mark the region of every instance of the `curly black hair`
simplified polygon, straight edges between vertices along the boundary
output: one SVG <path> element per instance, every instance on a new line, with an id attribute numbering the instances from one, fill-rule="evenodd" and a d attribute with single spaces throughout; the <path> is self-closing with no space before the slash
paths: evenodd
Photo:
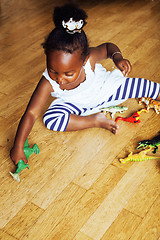
<path id="1" fill-rule="evenodd" d="M 74 51 L 82 49 L 81 50 L 81 56 L 84 61 L 87 56 L 88 56 L 89 52 L 89 45 L 87 37 L 84 31 L 73 33 L 75 34 L 70 34 L 63 28 L 62 23 L 63 19 L 66 22 L 71 18 L 76 21 L 83 20 L 84 24 L 83 26 L 86 25 L 86 20 L 88 16 L 87 15 L 85 11 L 72 4 L 67 4 L 61 7 L 55 7 L 53 15 L 53 21 L 55 25 L 55 28 L 51 31 L 49 35 L 43 44 L 42 44 L 45 51 L 46 55 L 51 51 L 56 50 L 61 50 L 65 52 L 70 53 L 72 54 Z"/>

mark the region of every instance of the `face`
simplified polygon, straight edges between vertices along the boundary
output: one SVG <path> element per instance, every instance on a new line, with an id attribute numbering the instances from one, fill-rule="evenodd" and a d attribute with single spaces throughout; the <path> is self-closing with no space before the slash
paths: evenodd
<path id="1" fill-rule="evenodd" d="M 80 76 L 83 64 L 83 60 L 81 59 L 81 55 L 79 51 L 75 51 L 75 52 L 71 54 L 60 50 L 54 50 L 56 51 L 51 51 L 47 56 L 47 67 L 48 73 L 51 78 L 59 84 L 61 89 L 66 89 L 76 81 L 78 81 L 79 77 Z"/>

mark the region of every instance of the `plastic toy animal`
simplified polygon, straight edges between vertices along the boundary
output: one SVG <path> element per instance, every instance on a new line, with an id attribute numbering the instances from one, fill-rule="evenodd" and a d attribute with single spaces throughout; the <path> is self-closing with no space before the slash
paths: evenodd
<path id="1" fill-rule="evenodd" d="M 29 170 L 29 165 L 24 163 L 24 161 L 22 160 L 20 160 L 17 165 L 17 169 L 16 169 L 15 173 L 9 172 L 13 178 L 15 180 L 19 182 L 20 182 L 20 179 L 19 174 L 23 169 L 28 168 Z M 27 159 L 28 160 L 31 154 L 35 153 L 37 154 L 41 153 L 40 152 L 39 148 L 36 143 L 33 147 L 34 148 L 30 148 L 28 143 L 28 139 L 26 139 L 26 141 L 24 145 L 24 152 Z"/>
<path id="2" fill-rule="evenodd" d="M 139 142 L 138 141 L 138 145 L 137 149 L 142 149 L 140 148 L 146 149 L 147 147 L 154 148 L 153 154 L 154 153 L 156 153 L 158 149 L 158 147 L 160 144 L 160 134 L 159 135 L 155 137 L 150 140 L 143 140 Z M 160 133 L 160 131 L 158 132 Z"/>
<path id="3" fill-rule="evenodd" d="M 149 147 L 149 149 L 141 151 L 141 152 L 134 154 L 133 155 L 131 151 L 130 153 L 126 158 L 122 159 L 120 159 L 120 162 L 124 164 L 129 161 L 139 162 L 147 160 L 157 159 L 160 158 L 160 157 L 158 157 L 150 156 L 146 155 L 146 151 L 147 153 L 150 149 Z"/>
<path id="4" fill-rule="evenodd" d="M 153 108 L 156 112 L 158 115 L 160 112 L 160 103 L 159 103 L 155 100 L 149 97 L 145 98 L 146 97 L 143 97 L 139 99 L 139 104 L 143 104 L 141 103 L 144 102 L 146 106 L 147 110 L 150 110 L 148 109 Z"/>
<path id="5" fill-rule="evenodd" d="M 147 112 L 147 110 L 145 109 L 139 109 L 141 110 L 137 111 L 130 116 L 131 117 L 126 118 L 120 117 L 118 116 L 115 121 L 116 122 L 119 120 L 121 120 L 133 123 L 138 123 L 142 122 L 139 120 L 141 112 Z"/>
<path id="6" fill-rule="evenodd" d="M 127 110 L 128 110 L 128 107 L 122 106 L 123 107 L 117 106 L 109 106 L 111 107 L 102 108 L 101 111 L 106 115 L 109 111 L 111 114 L 111 116 L 113 119 L 116 112 L 122 113 Z"/>

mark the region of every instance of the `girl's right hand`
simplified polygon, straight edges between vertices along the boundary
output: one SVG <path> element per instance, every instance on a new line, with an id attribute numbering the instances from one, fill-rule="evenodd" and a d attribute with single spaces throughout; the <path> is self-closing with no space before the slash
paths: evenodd
<path id="1" fill-rule="evenodd" d="M 13 147 L 10 152 L 10 156 L 15 165 L 17 165 L 20 160 L 23 160 L 26 165 L 28 163 L 28 161 L 25 155 L 24 150 L 19 148 L 17 150 L 17 148 L 13 146 Z"/>
<path id="2" fill-rule="evenodd" d="M 120 61 L 116 63 L 116 65 L 121 71 L 126 78 L 131 71 L 132 67 L 130 62 L 128 61 L 130 60 L 124 59 L 120 60 Z"/>

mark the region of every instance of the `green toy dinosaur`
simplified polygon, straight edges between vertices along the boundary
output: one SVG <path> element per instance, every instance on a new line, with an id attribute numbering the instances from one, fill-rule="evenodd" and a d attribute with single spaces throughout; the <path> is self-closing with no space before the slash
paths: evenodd
<path id="1" fill-rule="evenodd" d="M 153 153 L 156 153 L 157 149 L 158 151 L 158 147 L 160 144 L 160 134 L 159 135 L 155 137 L 150 140 L 143 140 L 139 142 L 138 141 L 138 145 L 137 149 L 139 149 L 143 148 L 144 149 L 148 147 L 154 148 Z M 160 131 L 158 132 L 160 133 Z"/>
<path id="2" fill-rule="evenodd" d="M 30 148 L 28 143 L 28 139 L 26 139 L 26 141 L 24 145 L 24 152 L 27 159 L 28 161 L 30 156 L 30 155 L 34 153 L 39 154 L 40 152 L 39 148 L 37 144 L 34 145 L 33 148 Z M 19 182 L 20 182 L 20 180 L 19 173 L 24 169 L 27 167 L 29 170 L 29 165 L 24 163 L 24 161 L 22 160 L 20 160 L 17 165 L 17 169 L 16 169 L 15 173 L 9 172 L 14 179 L 15 180 Z"/>
<path id="3" fill-rule="evenodd" d="M 106 115 L 109 111 L 111 114 L 111 116 L 113 119 L 116 112 L 122 113 L 127 110 L 128 110 L 128 107 L 122 106 L 123 107 L 117 106 L 112 106 L 108 107 L 99 109 L 102 111 L 100 112 L 102 112 Z"/>
<path id="4" fill-rule="evenodd" d="M 136 154 L 132 154 L 132 152 L 130 152 L 130 153 L 126 158 L 122 159 L 120 159 L 120 162 L 124 164 L 125 163 L 129 161 L 141 162 L 142 161 L 154 159 L 158 159 L 159 158 L 160 160 L 160 157 L 158 157 L 150 156 L 146 155 L 146 151 L 147 152 L 152 148 L 148 148 L 150 149 L 144 150 Z"/>

